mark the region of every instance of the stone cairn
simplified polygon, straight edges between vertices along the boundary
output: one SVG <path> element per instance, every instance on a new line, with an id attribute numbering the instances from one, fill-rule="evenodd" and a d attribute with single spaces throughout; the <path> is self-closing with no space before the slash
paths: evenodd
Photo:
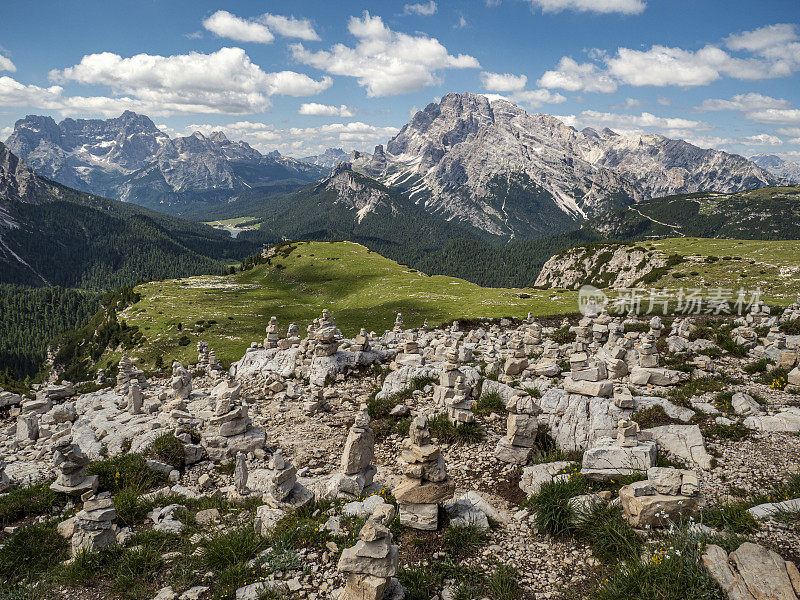
<path id="1" fill-rule="evenodd" d="M 197 342 L 198 359 L 197 366 L 199 370 L 207 371 L 209 367 L 209 347 L 207 342 L 201 340 Z"/>
<path id="2" fill-rule="evenodd" d="M 247 495 L 248 491 L 247 485 L 248 479 L 248 471 L 245 454 L 239 451 L 236 456 L 233 480 L 234 478 L 234 488 L 236 493 L 241 496 Z"/>
<path id="3" fill-rule="evenodd" d="M 305 504 L 313 498 L 313 494 L 297 481 L 297 468 L 285 460 L 281 449 L 276 449 L 268 464 L 268 472 L 267 489 L 262 500 L 271 507 L 284 509 L 289 508 L 296 508 Z"/>
<path id="4" fill-rule="evenodd" d="M 183 401 L 189 398 L 192 390 L 192 381 L 191 374 L 179 362 L 175 361 L 172 365 L 172 377 L 170 382 L 171 392 L 172 399 Z"/>
<path id="5" fill-rule="evenodd" d="M 439 384 L 435 386 L 433 400 L 437 406 L 447 406 L 449 400 L 453 399 L 455 395 L 455 387 L 458 379 L 464 376 L 463 372 L 459 370 L 458 351 L 457 344 L 447 349 L 444 354 L 444 361 L 439 379 Z"/>
<path id="6" fill-rule="evenodd" d="M 230 437 L 244 433 L 250 424 L 247 408 L 241 404 L 240 399 L 241 382 L 235 381 L 232 377 L 217 385 L 212 391 L 214 398 L 214 415 L 210 421 L 210 425 L 219 429 L 219 435 L 223 437 Z"/>
<path id="7" fill-rule="evenodd" d="M 127 397 L 127 409 L 130 415 L 137 415 L 142 413 L 144 397 L 140 387 L 138 381 L 130 381 Z"/>
<path id="8" fill-rule="evenodd" d="M 116 390 L 123 395 L 127 393 L 131 381 L 137 380 L 141 388 L 146 387 L 147 381 L 144 373 L 140 370 L 135 368 L 131 360 L 127 355 L 123 355 L 120 360 L 118 370 Z"/>
<path id="9" fill-rule="evenodd" d="M 264 348 L 268 349 L 277 348 L 280 340 L 279 327 L 277 317 L 273 316 L 272 315 L 266 328 L 266 337 L 264 340 Z"/>
<path id="10" fill-rule="evenodd" d="M 393 330 L 394 333 L 398 333 L 402 332 L 404 328 L 404 324 L 402 314 L 398 312 L 396 318 L 394 325 Z"/>
<path id="11" fill-rule="evenodd" d="M 370 337 L 365 328 L 361 328 L 359 334 L 355 337 L 351 345 L 352 351 L 361 351 L 365 352 L 370 351 L 371 347 L 370 341 L 371 343 Z"/>
<path id="12" fill-rule="evenodd" d="M 504 374 L 509 377 L 513 377 L 518 375 L 528 368 L 528 361 L 525 352 L 525 345 L 523 340 L 515 336 L 508 344 L 509 352 L 504 365 Z"/>
<path id="13" fill-rule="evenodd" d="M 117 544 L 115 528 L 113 521 L 117 518 L 110 493 L 106 492 L 96 496 L 91 491 L 81 496 L 84 500 L 83 509 L 77 513 L 74 519 L 74 526 L 71 544 L 72 557 L 77 556 L 82 553 L 92 553 L 104 548 L 113 546 Z"/>
<path id="14" fill-rule="evenodd" d="M 399 459 L 405 466 L 404 473 L 398 486 L 392 491 L 399 504 L 400 522 L 409 527 L 422 530 L 436 530 L 438 526 L 438 504 L 453 496 L 454 484 L 448 475 L 443 457 L 438 447 L 432 444 L 427 419 L 423 416 L 416 416 L 409 427 L 409 437 L 404 443 L 404 449 Z"/>
<path id="15" fill-rule="evenodd" d="M 359 532 L 359 540 L 355 546 L 343 550 L 336 569 L 345 575 L 345 590 L 338 600 L 383 600 L 399 565 L 399 549 L 397 545 L 392 544 L 392 536 L 389 527 L 395 516 L 395 510 L 392 504 L 378 504 Z"/>
<path id="16" fill-rule="evenodd" d="M 656 444 L 650 440 L 639 440 L 639 424 L 627 419 L 620 419 L 618 423 L 616 440 L 609 437 L 599 438 L 594 446 L 588 449 L 584 454 L 581 473 L 589 479 L 598 480 L 608 479 L 625 475 L 640 474 L 644 473 L 655 464 L 656 456 Z"/>
<path id="17" fill-rule="evenodd" d="M 54 447 L 54 466 L 58 472 L 57 480 L 49 486 L 53 491 L 73 496 L 80 496 L 87 492 L 96 492 L 98 485 L 98 479 L 96 475 L 88 476 L 87 472 L 90 461 L 78 445 L 73 443 L 68 439 L 64 439 Z"/>
<path id="18" fill-rule="evenodd" d="M 612 396 L 613 391 L 613 384 L 608 378 L 608 373 L 604 362 L 594 358 L 590 361 L 587 353 L 583 351 L 574 353 L 570 357 L 570 372 L 564 381 L 564 388 L 567 392 L 577 394 L 594 397 Z"/>
<path id="19" fill-rule="evenodd" d="M 535 441 L 538 429 L 538 422 L 536 416 L 539 410 L 532 397 L 527 394 L 522 393 L 513 396 L 506 406 L 508 411 L 506 435 L 500 439 L 495 449 L 495 455 L 498 459 L 511 464 L 525 465 L 532 449 L 535 445 Z"/>
<path id="20" fill-rule="evenodd" d="M 475 421 L 475 416 L 472 411 L 473 406 L 473 402 L 470 396 L 470 389 L 463 377 L 458 377 L 455 384 L 452 397 L 445 400 L 447 410 L 448 418 L 452 424 L 457 426 Z"/>
<path id="21" fill-rule="evenodd" d="M 370 418 L 365 403 L 356 415 L 355 421 L 348 434 L 345 444 L 341 462 L 342 468 L 342 473 L 332 477 L 330 493 L 338 497 L 345 497 L 351 499 L 360 497 L 366 488 L 372 485 L 377 469 L 372 463 L 374 457 L 375 435 L 370 426 Z"/>
<path id="22" fill-rule="evenodd" d="M 332 327 L 325 327 L 318 330 L 315 334 L 315 340 L 314 355 L 317 357 L 327 357 L 331 356 L 337 352 L 339 347 L 339 343 L 336 336 L 336 330 Z"/>
<path id="23" fill-rule="evenodd" d="M 634 527 L 652 527 L 667 526 L 684 520 L 696 512 L 702 501 L 699 492 L 699 481 L 695 471 L 663 467 L 652 467 L 647 470 L 647 480 L 635 482 L 620 489 L 619 497 L 625 516 Z"/>

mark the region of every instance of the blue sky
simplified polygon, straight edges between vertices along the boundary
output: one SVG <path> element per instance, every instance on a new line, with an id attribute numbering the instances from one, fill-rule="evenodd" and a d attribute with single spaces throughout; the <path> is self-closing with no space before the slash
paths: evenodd
<path id="1" fill-rule="evenodd" d="M 382 2 L 319 1 L 295 2 L 124 0 L 33 0 L 27 3 L 4 3 L 0 10 L 0 139 L 6 139 L 15 121 L 26 114 L 48 114 L 56 117 L 114 117 L 127 108 L 148 115 L 171 135 L 219 129 L 260 149 L 300 156 L 317 152 L 328 146 L 367 150 L 389 139 L 417 109 L 453 90 L 501 95 L 534 112 L 549 112 L 576 126 L 609 127 L 622 133 L 659 133 L 747 155 L 765 152 L 800 161 L 800 1 L 791 0 L 493 0 Z"/>

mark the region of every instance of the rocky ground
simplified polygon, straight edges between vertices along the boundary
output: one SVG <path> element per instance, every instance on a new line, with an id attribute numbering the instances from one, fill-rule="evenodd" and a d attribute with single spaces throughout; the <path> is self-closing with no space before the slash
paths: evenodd
<path id="1" fill-rule="evenodd" d="M 643 320 L 599 315 L 563 323 L 481 322 L 463 328 L 404 330 L 400 316 L 394 331 L 344 340 L 327 312 L 301 339 L 295 327 L 282 337 L 276 322 L 230 371 L 223 371 L 207 346 L 200 346 L 197 366 L 173 365 L 172 374 L 145 374 L 124 359 L 114 379 L 101 373 L 96 383 L 49 385 L 27 398 L 0 392 L 0 449 L 5 465 L 0 502 L 0 581 L 19 598 L 341 598 L 459 599 L 689 597 L 648 592 L 644 582 L 663 576 L 662 587 L 704 588 L 708 598 L 726 598 L 717 582 L 733 582 L 755 598 L 800 598 L 800 582 L 788 561 L 800 563 L 800 371 L 797 367 L 799 307 L 776 313 L 758 306 L 745 318 Z M 761 591 L 755 572 L 779 587 Z M 640 570 L 635 587 L 625 578 L 632 565 Z M 676 579 L 689 562 L 690 581 Z M 674 552 L 680 542 L 691 551 Z"/>

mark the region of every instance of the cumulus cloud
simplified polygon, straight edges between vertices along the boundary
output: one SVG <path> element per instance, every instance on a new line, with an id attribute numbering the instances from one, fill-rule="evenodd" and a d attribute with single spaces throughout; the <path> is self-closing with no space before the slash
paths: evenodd
<path id="1" fill-rule="evenodd" d="M 317 103 L 303 103 L 298 110 L 298 114 L 316 116 L 328 116 L 353 117 L 354 113 L 352 109 L 346 105 L 336 106 Z"/>
<path id="2" fill-rule="evenodd" d="M 590 110 L 586 110 L 576 115 L 556 116 L 568 125 L 578 128 L 591 127 L 596 129 L 609 128 L 622 134 L 661 133 L 670 137 L 682 137 L 696 131 L 708 130 L 712 128 L 708 123 L 680 118 L 660 117 L 647 112 L 636 114 L 613 113 Z"/>
<path id="3" fill-rule="evenodd" d="M 161 115 L 165 112 L 193 112 L 238 114 L 260 112 L 270 107 L 270 95 L 304 96 L 316 94 L 330 87 L 333 81 L 327 76 L 318 81 L 300 73 L 289 71 L 267 73 L 253 63 L 242 48 L 223 48 L 211 54 L 191 53 L 184 55 L 165 56 L 142 54 L 127 58 L 108 52 L 84 56 L 79 64 L 60 70 L 52 71 L 50 75 L 55 82 L 71 81 L 83 84 L 109 86 L 115 95 L 127 95 L 144 104 L 155 106 Z"/>
<path id="4" fill-rule="evenodd" d="M 16 72 L 16 67 L 10 59 L 0 54 L 0 71 Z"/>
<path id="5" fill-rule="evenodd" d="M 546 71 L 538 81 L 539 86 L 547 88 L 557 88 L 569 91 L 579 91 L 609 93 L 616 91 L 618 85 L 609 74 L 603 71 L 594 63 L 584 63 L 580 64 L 570 57 L 562 57 L 555 70 Z"/>
<path id="6" fill-rule="evenodd" d="M 759 53 L 773 47 L 786 44 L 797 40 L 798 36 L 795 24 L 776 24 L 774 25 L 766 26 L 750 31 L 746 31 L 736 34 L 732 34 L 725 39 L 726 44 L 729 49 L 736 51 L 744 50 L 755 53 Z"/>
<path id="7" fill-rule="evenodd" d="M 590 12 L 604 14 L 614 13 L 627 14 L 640 14 L 646 9 L 646 3 L 642 0 L 526 0 L 531 4 L 532 8 L 537 7 L 546 13 L 551 12 L 560 12 L 565 10 L 569 10 L 577 12 Z"/>
<path id="8" fill-rule="evenodd" d="M 800 125 L 800 109 L 785 109 L 769 108 L 767 109 L 751 111 L 745 114 L 748 119 L 764 124 L 785 125 Z"/>
<path id="9" fill-rule="evenodd" d="M 320 153 L 329 147 L 341 147 L 347 150 L 357 149 L 362 150 L 371 150 L 377 143 L 384 143 L 399 131 L 397 127 L 379 126 L 358 122 L 325 124 L 316 127 L 280 129 L 271 124 L 247 121 L 239 121 L 224 126 L 200 124 L 190 125 L 184 130 L 183 135 L 189 135 L 196 130 L 208 135 L 214 131 L 223 131 L 230 139 L 242 139 L 260 151 L 265 152 L 277 149 L 283 154 L 298 156 L 305 156 Z"/>
<path id="10" fill-rule="evenodd" d="M 783 128 L 778 128 L 776 131 L 778 134 L 795 137 L 800 137 L 800 127 L 785 127 Z M 796 143 L 795 141 L 791 143 Z"/>
<path id="11" fill-rule="evenodd" d="M 347 30 L 359 41 L 353 48 L 340 43 L 326 51 L 312 52 L 299 43 L 291 46 L 292 55 L 298 61 L 335 75 L 355 77 L 370 97 L 388 96 L 417 91 L 427 86 L 441 83 L 439 72 L 446 69 L 480 68 L 479 62 L 473 57 L 465 54 L 453 55 L 436 39 L 421 35 L 410 35 L 393 31 L 386 26 L 380 17 L 373 17 L 366 11 L 362 18 L 351 17 Z"/>
<path id="12" fill-rule="evenodd" d="M 266 13 L 258 19 L 280 35 L 285 37 L 294 38 L 310 41 L 317 41 L 321 39 L 308 19 L 298 19 L 293 16 L 288 17 Z"/>
<path id="13" fill-rule="evenodd" d="M 735 94 L 730 100 L 720 99 L 705 99 L 698 108 L 700 110 L 713 111 L 734 110 L 743 112 L 768 108 L 790 108 L 791 104 L 787 100 L 774 98 L 757 93 Z"/>
<path id="14" fill-rule="evenodd" d="M 516 103 L 535 109 L 545 104 L 560 104 L 566 102 L 566 97 L 558 93 L 554 93 L 546 89 L 538 89 L 534 90 L 525 90 L 514 92 L 511 96 L 511 100 Z"/>
<path id="15" fill-rule="evenodd" d="M 409 15 L 431 16 L 437 12 L 437 3 L 433 0 L 426 3 L 422 3 L 404 4 L 404 14 Z"/>
<path id="16" fill-rule="evenodd" d="M 269 44 L 274 40 L 274 36 L 267 26 L 255 22 L 240 18 L 227 11 L 219 10 L 203 21 L 204 28 L 218 36 L 228 38 L 237 41 Z"/>
<path id="17" fill-rule="evenodd" d="M 527 75 L 515 75 L 508 73 L 502 73 L 482 72 L 480 78 L 485 89 L 498 92 L 506 92 L 523 90 L 527 83 Z"/>
<path id="18" fill-rule="evenodd" d="M 454 29 L 461 29 L 465 28 L 469 25 L 468 24 L 464 16 L 460 15 L 458 20 L 457 21 L 453 26 Z"/>
<path id="19" fill-rule="evenodd" d="M 273 31 L 281 36 L 301 39 L 309 41 L 315 41 L 320 39 L 309 20 L 266 13 L 254 19 L 246 19 L 238 17 L 225 10 L 219 10 L 203 21 L 204 28 L 218 36 L 228 38 L 237 41 L 269 44 L 274 40 Z"/>
<path id="20" fill-rule="evenodd" d="M 777 136 L 765 133 L 755 135 L 746 137 L 741 140 L 744 145 L 763 146 L 772 146 L 783 145 L 783 140 Z"/>

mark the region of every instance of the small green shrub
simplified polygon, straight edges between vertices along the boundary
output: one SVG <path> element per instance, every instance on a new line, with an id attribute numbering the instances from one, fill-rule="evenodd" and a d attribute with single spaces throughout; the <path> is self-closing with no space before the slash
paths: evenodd
<path id="1" fill-rule="evenodd" d="M 746 365 L 743 369 L 748 374 L 762 373 L 766 372 L 770 364 L 775 364 L 770 359 L 765 357 L 757 360 Z"/>
<path id="2" fill-rule="evenodd" d="M 521 598 L 523 593 L 517 579 L 519 575 L 516 569 L 508 565 L 499 565 L 488 578 L 487 585 L 490 592 L 490 597 L 494 600 L 517 600 Z"/>
<path id="3" fill-rule="evenodd" d="M 658 426 L 679 423 L 681 422 L 667 415 L 667 414 L 662 406 L 658 405 L 653 406 L 635 411 L 631 417 L 632 420 L 638 423 L 641 429 L 645 429 Z"/>
<path id="4" fill-rule="evenodd" d="M 480 416 L 487 416 L 492 413 L 503 414 L 506 410 L 504 401 L 497 391 L 484 393 L 475 404 L 474 413 Z"/>
<path id="5" fill-rule="evenodd" d="M 480 424 L 475 421 L 456 425 L 452 424 L 446 414 L 441 413 L 428 420 L 428 426 L 432 436 L 445 443 L 453 443 L 457 442 L 468 443 L 476 443 L 484 439 L 485 433 Z"/>
<path id="6" fill-rule="evenodd" d="M 751 431 L 743 424 L 735 422 L 729 425 L 716 423 L 704 429 L 704 433 L 710 437 L 718 439 L 724 439 L 734 441 L 740 441 L 747 438 Z"/>
<path id="7" fill-rule="evenodd" d="M 183 468 L 185 461 L 185 455 L 184 444 L 172 433 L 166 433 L 155 439 L 148 450 L 149 454 L 158 460 L 179 469 Z"/>
<path id="8" fill-rule="evenodd" d="M 113 458 L 91 463 L 87 471 L 89 475 L 98 475 L 100 490 L 109 491 L 115 494 L 125 488 L 135 488 L 141 490 L 147 490 L 158 486 L 166 481 L 166 477 L 162 474 L 152 470 L 148 467 L 144 458 L 138 454 L 124 454 Z"/>
<path id="9" fill-rule="evenodd" d="M 68 548 L 68 541 L 57 532 L 56 522 L 33 524 L 16 531 L 7 543 L 0 548 L 0 581 L 6 584 L 12 584 L 34 579 L 54 565 L 58 564 L 67 558 Z"/>

